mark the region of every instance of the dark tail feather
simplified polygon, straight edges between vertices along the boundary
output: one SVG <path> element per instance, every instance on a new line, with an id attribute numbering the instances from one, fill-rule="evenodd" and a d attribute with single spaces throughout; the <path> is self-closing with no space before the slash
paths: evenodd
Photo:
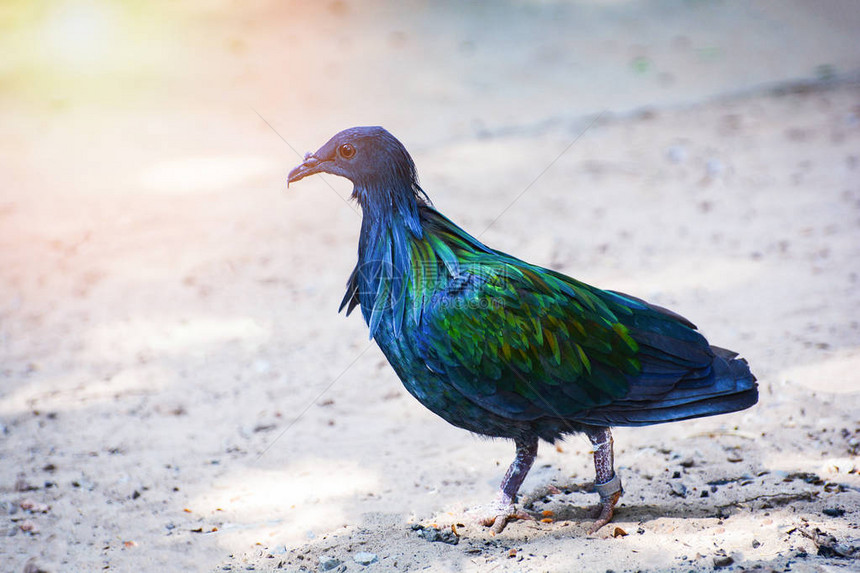
<path id="1" fill-rule="evenodd" d="M 751 372 L 745 359 L 737 357 L 737 353 L 717 347 L 711 347 L 715 355 L 713 363 L 713 382 L 705 386 L 697 385 L 685 388 L 683 382 L 660 399 L 651 401 L 618 401 L 601 409 L 590 412 L 577 420 L 589 424 L 613 426 L 641 426 L 734 412 L 748 408 L 758 402 L 758 390 L 755 377 Z"/>

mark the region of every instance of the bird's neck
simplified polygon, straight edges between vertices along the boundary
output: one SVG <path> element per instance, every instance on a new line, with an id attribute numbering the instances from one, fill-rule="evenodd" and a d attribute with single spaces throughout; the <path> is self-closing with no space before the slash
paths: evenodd
<path id="1" fill-rule="evenodd" d="M 373 189 L 361 189 L 356 192 L 363 211 L 362 227 L 359 242 L 357 276 L 357 292 L 363 316 L 370 326 L 372 336 L 382 313 L 401 312 L 407 296 L 408 281 L 411 271 L 411 258 L 412 242 L 422 238 L 424 234 L 421 223 L 419 205 L 412 194 Z M 399 331 L 400 319 L 398 317 L 395 331 Z"/>
<path id="2" fill-rule="evenodd" d="M 419 238 L 423 236 L 418 203 L 410 187 L 404 183 L 401 189 L 388 185 L 377 187 L 356 187 L 353 193 L 361 206 L 363 215 L 359 248 L 359 258 L 361 262 L 372 263 L 372 259 L 384 253 L 387 247 L 408 247 L 408 243 L 412 237 Z"/>

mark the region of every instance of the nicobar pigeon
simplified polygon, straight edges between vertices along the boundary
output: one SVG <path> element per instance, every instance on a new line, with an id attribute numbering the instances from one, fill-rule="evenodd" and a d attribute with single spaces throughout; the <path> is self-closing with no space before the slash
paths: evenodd
<path id="1" fill-rule="evenodd" d="M 357 263 L 348 280 L 341 310 L 359 307 L 370 333 L 410 394 L 437 415 L 453 425 L 481 435 L 513 439 L 517 455 L 503 479 L 498 496 L 478 520 L 499 533 L 509 520 L 528 516 L 514 507 L 517 492 L 536 457 L 539 439 L 552 443 L 568 434 L 584 433 L 592 443 L 599 501 L 590 534 L 609 522 L 622 492 L 621 480 L 614 470 L 611 426 L 642 426 L 739 411 L 758 402 L 757 383 L 746 362 L 734 352 L 710 345 L 691 322 L 676 313 L 623 293 L 595 288 L 553 270 L 542 268 L 486 246 L 435 209 L 419 184 L 415 164 L 404 146 L 383 127 L 355 127 L 338 133 L 288 174 L 288 185 L 318 172 L 345 177 L 353 183 L 352 197 L 363 209 Z"/>

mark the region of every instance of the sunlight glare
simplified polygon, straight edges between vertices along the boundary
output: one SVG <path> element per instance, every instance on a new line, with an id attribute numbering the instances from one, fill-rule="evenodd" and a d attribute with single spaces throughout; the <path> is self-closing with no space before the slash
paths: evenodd
<path id="1" fill-rule="evenodd" d="M 116 43 L 119 20 L 117 13 L 110 6 L 97 2 L 81 1 L 64 3 L 48 15 L 44 27 L 45 45 L 50 59 L 70 71 L 81 73 L 91 73 L 96 72 L 105 65 Z"/>
<path id="2" fill-rule="evenodd" d="M 241 156 L 237 157 L 225 156 L 206 156 L 181 158 L 161 162 L 148 167 L 140 174 L 139 181 L 142 187 L 152 192 L 171 193 L 205 192 L 238 187 L 249 183 L 268 174 L 272 175 L 276 174 L 279 166 L 266 158 L 255 156 Z"/>

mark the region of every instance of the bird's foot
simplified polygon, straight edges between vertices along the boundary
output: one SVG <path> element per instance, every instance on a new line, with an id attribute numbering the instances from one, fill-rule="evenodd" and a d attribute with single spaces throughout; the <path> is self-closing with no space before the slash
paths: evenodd
<path id="1" fill-rule="evenodd" d="M 611 521 L 614 513 L 614 507 L 621 496 L 621 492 L 619 491 L 601 502 L 593 508 L 592 515 L 595 519 L 594 523 L 589 528 L 587 533 L 590 535 L 596 533 L 598 530 Z"/>
<path id="2" fill-rule="evenodd" d="M 517 508 L 513 503 L 502 500 L 498 500 L 486 506 L 474 509 L 469 512 L 479 524 L 490 528 L 491 533 L 494 535 L 502 532 L 506 526 L 508 522 L 519 519 L 528 520 L 535 520 L 532 516 Z"/>
<path id="3" fill-rule="evenodd" d="M 623 492 L 620 479 L 616 474 L 610 481 L 604 484 L 597 484 L 595 487 L 600 496 L 600 503 L 593 508 L 593 515 L 595 521 L 588 530 L 589 535 L 596 533 L 601 528 L 612 520 L 614 509 Z"/>

